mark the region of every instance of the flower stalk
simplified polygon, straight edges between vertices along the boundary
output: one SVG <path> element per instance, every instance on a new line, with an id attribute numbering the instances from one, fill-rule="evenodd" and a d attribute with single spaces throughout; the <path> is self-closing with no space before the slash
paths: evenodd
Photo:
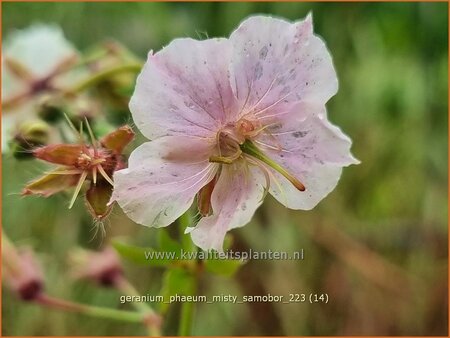
<path id="1" fill-rule="evenodd" d="M 183 302 L 181 309 L 180 322 L 178 332 L 178 336 L 192 336 L 192 332 L 193 324 L 195 313 L 195 302 Z M 196 295 L 197 291 L 197 279 L 195 276 L 190 280 L 192 281 L 190 286 L 191 296 Z"/>
<path id="2" fill-rule="evenodd" d="M 149 335 L 153 337 L 161 336 L 161 328 L 162 320 L 160 316 L 155 312 L 151 306 L 144 302 L 132 302 L 132 304 L 138 312 L 139 311 L 145 318 L 144 324 L 148 327 Z M 140 294 L 128 280 L 122 275 L 118 275 L 115 279 L 114 286 L 120 291 L 127 295 L 132 296 L 140 296 Z"/>
<path id="3" fill-rule="evenodd" d="M 120 310 L 94 306 L 72 302 L 49 296 L 45 294 L 40 294 L 35 300 L 36 303 L 50 308 L 62 310 L 71 312 L 75 312 L 87 315 L 94 317 L 103 318 L 133 323 L 145 323 L 145 317 L 143 314 L 131 311 Z"/>
<path id="4" fill-rule="evenodd" d="M 113 76 L 121 73 L 132 72 L 140 72 L 142 68 L 142 64 L 135 62 L 137 63 L 131 63 L 117 66 L 98 72 L 74 85 L 72 88 L 66 91 L 66 96 L 71 96 L 81 92 L 89 88 L 94 86 L 100 82 L 105 80 Z"/>
<path id="5" fill-rule="evenodd" d="M 193 323 L 195 314 L 195 302 L 184 302 L 181 306 L 181 311 L 178 332 L 178 336 L 192 336 Z M 192 274 L 192 278 L 189 279 L 190 285 L 185 286 L 189 291 L 189 295 L 194 296 L 198 292 L 199 262 L 195 260 L 190 260 L 187 265 L 188 273 Z M 192 226 L 192 219 L 190 210 L 187 210 L 178 220 L 181 229 L 180 233 L 184 233 L 185 228 Z M 188 236 L 182 235 L 182 241 L 183 249 L 187 251 L 197 251 L 198 249 Z"/>

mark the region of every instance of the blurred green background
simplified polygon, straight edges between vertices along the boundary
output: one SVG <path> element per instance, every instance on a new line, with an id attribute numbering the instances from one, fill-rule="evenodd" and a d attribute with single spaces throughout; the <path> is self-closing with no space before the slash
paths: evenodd
<path id="1" fill-rule="evenodd" d="M 339 93 L 328 103 L 329 117 L 354 140 L 353 153 L 363 163 L 345 169 L 338 187 L 312 211 L 292 211 L 268 198 L 249 225 L 231 232 L 239 249 L 292 251 L 305 248 L 304 261 L 251 261 L 233 278 L 204 276 L 199 294 L 216 295 L 221 293 L 243 295 L 327 292 L 330 298 L 329 304 L 286 304 L 265 303 L 249 305 L 218 304 L 199 304 L 193 332 L 197 335 L 447 335 L 448 303 L 447 219 L 448 55 L 448 3 L 15 3 L 2 3 L 2 27 L 4 35 L 35 22 L 59 23 L 70 41 L 82 50 L 106 38 L 113 37 L 144 58 L 149 49 L 158 50 L 176 37 L 202 38 L 228 35 L 247 15 L 266 13 L 295 20 L 313 11 L 315 32 L 324 38 L 332 54 L 340 83 Z M 3 155 L 3 228 L 15 243 L 33 245 L 39 253 L 46 271 L 47 289 L 51 295 L 93 304 L 119 307 L 118 292 L 72 281 L 67 274 L 66 251 L 76 246 L 99 248 L 100 241 L 90 241 L 92 220 L 85 214 L 81 200 L 70 213 L 67 208 L 68 196 L 60 195 L 48 199 L 22 198 L 17 194 L 25 182 L 39 174 L 41 169 L 36 162 L 21 162 Z M 4 288 L 3 295 L 3 335 L 144 335 L 142 327 L 48 310 L 22 303 Z M 159 231 L 131 224 L 116 207 L 104 245 L 112 236 L 128 236 L 137 245 L 148 245 Z M 127 275 L 143 294 L 157 292 L 161 286 L 161 271 L 125 262 Z M 174 309 L 166 320 L 165 331 L 173 335 L 178 312 Z M 80 214 L 85 215 L 80 225 Z"/>

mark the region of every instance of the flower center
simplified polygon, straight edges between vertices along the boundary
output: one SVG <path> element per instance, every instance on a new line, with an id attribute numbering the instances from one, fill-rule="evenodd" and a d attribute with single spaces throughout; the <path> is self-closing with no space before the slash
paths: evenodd
<path id="1" fill-rule="evenodd" d="M 240 158 L 242 154 L 241 145 L 247 140 L 257 135 L 262 129 L 258 130 L 259 124 L 258 122 L 254 122 L 246 119 L 242 119 L 234 124 L 230 124 L 221 129 L 217 134 L 217 143 L 218 155 L 210 157 L 210 161 L 219 163 L 230 164 Z"/>
<path id="2" fill-rule="evenodd" d="M 274 161 L 256 146 L 252 139 L 265 130 L 267 126 L 263 126 L 257 121 L 251 121 L 247 119 L 241 119 L 237 122 L 226 126 L 220 130 L 217 135 L 217 144 L 218 154 L 210 157 L 208 161 L 223 164 L 231 164 L 239 159 L 247 159 L 249 163 L 257 165 L 265 174 L 267 179 L 268 175 L 267 170 L 264 166 L 265 164 L 275 170 L 291 182 L 298 190 L 305 191 L 305 186 L 287 170 L 279 164 Z"/>
<path id="3" fill-rule="evenodd" d="M 113 156 L 107 152 L 101 150 L 103 149 L 97 149 L 95 152 L 92 148 L 88 148 L 83 152 L 81 152 L 77 159 L 75 166 L 82 170 L 91 170 L 99 165 L 101 165 L 109 173 L 115 164 L 115 160 Z"/>

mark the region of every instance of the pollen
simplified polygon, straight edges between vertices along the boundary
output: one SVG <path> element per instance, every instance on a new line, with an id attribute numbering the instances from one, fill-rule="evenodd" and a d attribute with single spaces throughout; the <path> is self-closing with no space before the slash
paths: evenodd
<path id="1" fill-rule="evenodd" d="M 238 129 L 240 133 L 244 135 L 250 132 L 252 132 L 256 129 L 254 124 L 250 121 L 246 119 L 241 119 L 238 124 Z"/>

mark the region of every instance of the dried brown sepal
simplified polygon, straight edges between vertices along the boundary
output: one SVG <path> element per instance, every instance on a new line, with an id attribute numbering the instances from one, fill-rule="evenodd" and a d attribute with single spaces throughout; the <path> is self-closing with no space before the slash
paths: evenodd
<path id="1" fill-rule="evenodd" d="M 117 154 L 121 154 L 123 150 L 134 138 L 135 134 L 132 129 L 128 126 L 123 126 L 110 133 L 103 137 L 100 141 L 101 145 L 106 148 Z"/>
<path id="2" fill-rule="evenodd" d="M 209 216 L 212 212 L 212 207 L 211 198 L 214 187 L 216 183 L 216 178 L 215 178 L 211 181 L 200 190 L 197 195 L 197 204 L 200 215 L 203 217 Z"/>
<path id="3" fill-rule="evenodd" d="M 54 194 L 76 185 L 77 181 L 77 175 L 61 174 L 60 175 L 61 169 L 56 169 L 56 170 L 45 175 L 33 181 L 26 185 L 22 192 L 22 195 L 39 195 L 44 197 L 48 197 Z M 53 173 L 58 171 L 58 174 Z"/>
<path id="4" fill-rule="evenodd" d="M 50 145 L 38 148 L 33 151 L 33 154 L 36 158 L 52 163 L 69 166 L 75 166 L 78 160 L 84 149 L 82 145 L 74 144 L 57 144 L 55 145 Z"/>
<path id="5" fill-rule="evenodd" d="M 107 217 L 110 213 L 112 209 L 112 205 L 107 205 L 110 199 L 112 194 L 112 186 L 107 182 L 103 180 L 99 180 L 96 185 L 92 183 L 86 193 L 85 198 L 86 205 L 88 210 L 95 219 L 101 220 Z"/>

